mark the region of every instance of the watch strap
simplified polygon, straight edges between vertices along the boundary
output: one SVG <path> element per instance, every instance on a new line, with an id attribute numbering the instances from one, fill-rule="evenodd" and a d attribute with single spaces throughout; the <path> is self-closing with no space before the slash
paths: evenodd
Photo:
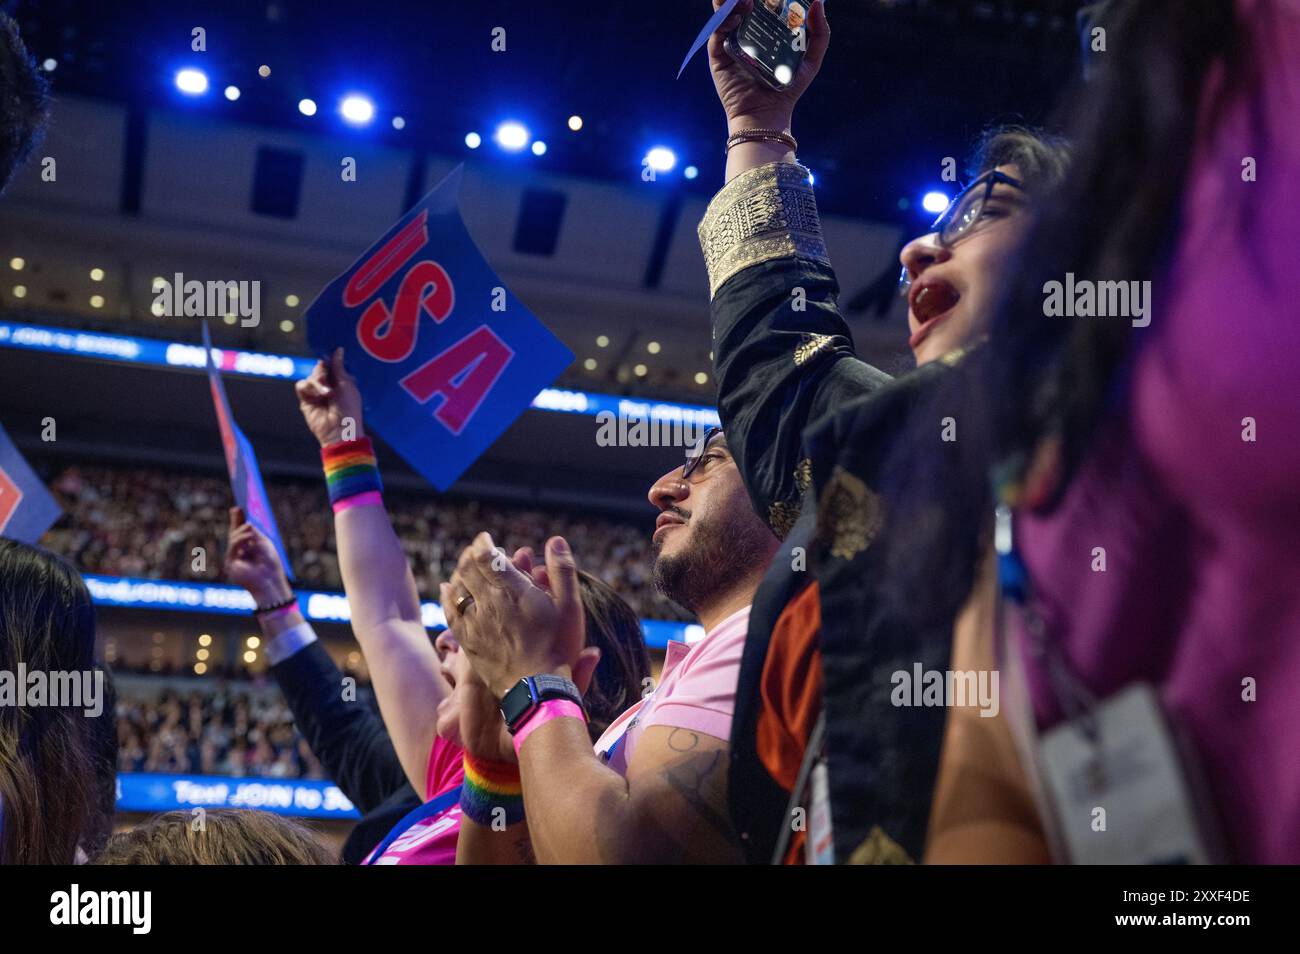
<path id="1" fill-rule="evenodd" d="M 568 701 L 583 709 L 582 696 L 577 687 L 572 681 L 564 677 L 550 674 L 540 674 L 521 679 L 501 700 L 500 708 L 508 730 L 512 735 L 528 721 L 542 703 L 552 700 Z"/>

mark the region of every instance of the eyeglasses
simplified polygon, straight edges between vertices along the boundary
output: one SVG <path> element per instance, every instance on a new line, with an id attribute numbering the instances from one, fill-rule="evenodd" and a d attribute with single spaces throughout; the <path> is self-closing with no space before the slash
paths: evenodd
<path id="1" fill-rule="evenodd" d="M 682 469 L 682 480 L 689 480 L 691 476 L 699 466 L 704 457 L 708 447 L 715 436 L 722 433 L 722 428 L 717 426 L 710 426 L 699 440 L 687 449 L 685 462 Z"/>
<path id="2" fill-rule="evenodd" d="M 1024 191 L 1024 183 L 995 169 L 978 177 L 962 190 L 933 223 L 930 234 L 935 234 L 939 245 L 947 249 L 972 231 L 985 216 L 988 203 L 995 187 L 1000 183 L 1020 191 Z M 913 282 L 907 266 L 903 266 L 900 276 L 899 289 L 901 294 L 905 294 Z"/>

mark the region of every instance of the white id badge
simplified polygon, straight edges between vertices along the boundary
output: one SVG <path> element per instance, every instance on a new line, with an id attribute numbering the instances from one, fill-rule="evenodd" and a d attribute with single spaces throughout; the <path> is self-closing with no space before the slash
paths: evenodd
<path id="1" fill-rule="evenodd" d="M 1148 684 L 1134 684 L 1100 703 L 1093 711 L 1097 732 L 1095 745 L 1084 735 L 1077 720 L 1055 728 L 1039 737 L 1037 760 L 1070 864 L 1206 864 L 1210 859 L 1197 820 L 1196 809 L 1174 741 L 1155 694 Z"/>
<path id="2" fill-rule="evenodd" d="M 812 865 L 831 865 L 835 864 L 829 796 L 827 760 L 823 757 L 816 762 L 810 773 L 810 811 L 808 837 L 806 843 L 806 863 Z"/>

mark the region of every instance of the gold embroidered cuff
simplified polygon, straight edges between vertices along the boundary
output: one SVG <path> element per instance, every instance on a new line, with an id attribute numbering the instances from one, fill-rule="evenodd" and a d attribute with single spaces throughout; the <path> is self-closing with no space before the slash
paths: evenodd
<path id="1" fill-rule="evenodd" d="M 799 257 L 810 259 L 830 266 L 808 169 L 796 163 L 776 162 L 751 170 L 733 179 L 712 200 L 700 224 L 698 232 L 709 276 L 711 299 L 727 280 L 745 268 L 775 259 Z"/>

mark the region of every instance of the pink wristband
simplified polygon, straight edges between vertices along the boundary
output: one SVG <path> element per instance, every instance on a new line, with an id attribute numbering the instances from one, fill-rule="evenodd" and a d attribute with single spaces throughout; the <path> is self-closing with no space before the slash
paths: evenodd
<path id="1" fill-rule="evenodd" d="M 342 499 L 332 505 L 333 512 L 337 514 L 357 506 L 372 505 L 383 505 L 382 496 L 379 491 L 369 491 Z"/>
<path id="2" fill-rule="evenodd" d="M 554 719 L 568 717 L 580 719 L 585 723 L 586 718 L 581 707 L 569 700 L 553 699 L 542 702 L 524 724 L 513 736 L 513 746 L 518 756 L 524 741 L 530 734 L 542 725 Z"/>

